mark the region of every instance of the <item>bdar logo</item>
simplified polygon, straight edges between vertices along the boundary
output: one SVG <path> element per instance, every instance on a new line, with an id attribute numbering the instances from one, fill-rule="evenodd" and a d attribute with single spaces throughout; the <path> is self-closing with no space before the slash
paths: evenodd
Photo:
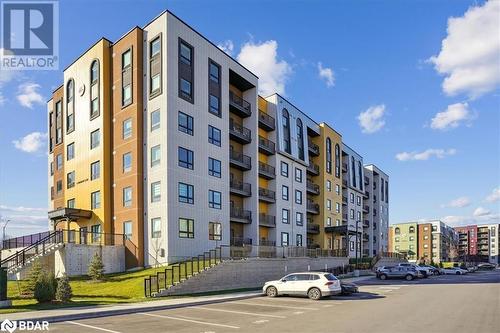
<path id="1" fill-rule="evenodd" d="M 5 319 L 0 325 L 0 330 L 3 331 L 7 331 L 11 333 L 15 331 L 17 328 L 17 323 L 16 321 L 12 321 L 8 319 Z"/>

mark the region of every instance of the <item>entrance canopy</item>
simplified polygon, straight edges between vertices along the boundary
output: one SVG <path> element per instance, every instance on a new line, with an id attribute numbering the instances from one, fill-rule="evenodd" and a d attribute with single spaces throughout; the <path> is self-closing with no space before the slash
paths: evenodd
<path id="1" fill-rule="evenodd" d="M 48 218 L 53 221 L 57 221 L 69 219 L 72 220 L 76 220 L 82 218 L 86 219 L 90 219 L 92 215 L 92 211 L 82 209 L 70 208 L 60 208 L 55 210 L 48 212 Z"/>

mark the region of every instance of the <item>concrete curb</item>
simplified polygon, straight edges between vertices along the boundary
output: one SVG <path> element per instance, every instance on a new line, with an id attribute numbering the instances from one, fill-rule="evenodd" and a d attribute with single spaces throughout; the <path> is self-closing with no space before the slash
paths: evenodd
<path id="1" fill-rule="evenodd" d="M 191 302 L 145 306 L 128 307 L 123 309 L 111 309 L 107 310 L 106 307 L 96 308 L 97 311 L 80 313 L 56 315 L 52 316 L 31 317 L 29 312 L 26 317 L 16 318 L 11 320 L 38 321 L 47 321 L 51 323 L 95 318 L 120 315 L 163 310 L 181 308 L 186 307 L 220 303 L 237 300 L 242 300 L 262 296 L 262 292 L 256 292 L 254 293 L 248 293 L 244 295 L 237 295 L 204 300 L 199 300 Z M 22 313 L 17 313 L 18 316 L 22 316 Z M 74 310 L 78 311 L 77 306 Z M 58 310 L 49 310 L 53 312 Z"/>

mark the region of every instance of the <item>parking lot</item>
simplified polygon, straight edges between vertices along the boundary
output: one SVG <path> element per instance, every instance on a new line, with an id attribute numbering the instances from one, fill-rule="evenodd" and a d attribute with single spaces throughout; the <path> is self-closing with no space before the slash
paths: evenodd
<path id="1" fill-rule="evenodd" d="M 359 282 L 360 293 L 352 296 L 338 296 L 318 301 L 314 301 L 304 298 L 279 297 L 275 298 L 261 297 L 206 305 L 83 320 L 72 322 L 52 323 L 49 331 L 58 332 L 109 332 L 113 333 L 142 332 L 339 332 L 497 332 L 500 322 L 500 270 L 486 272 L 478 272 L 462 276 L 444 275 L 411 281 L 399 280 L 390 280 L 382 281 L 372 278 Z"/>

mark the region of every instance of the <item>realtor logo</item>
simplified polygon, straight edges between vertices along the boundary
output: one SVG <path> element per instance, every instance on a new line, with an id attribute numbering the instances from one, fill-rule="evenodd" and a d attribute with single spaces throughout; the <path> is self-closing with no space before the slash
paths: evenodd
<path id="1" fill-rule="evenodd" d="M 15 321 L 10 321 L 9 319 L 5 319 L 0 325 L 0 330 L 3 331 L 7 331 L 11 333 L 15 331 L 17 328 L 17 322 Z"/>
<path id="2" fill-rule="evenodd" d="M 58 70 L 58 2 L 53 0 L 29 1 L 10 1 L 6 0 L 1 2 L 1 32 L 0 69 L 7 70 L 47 69 Z"/>

